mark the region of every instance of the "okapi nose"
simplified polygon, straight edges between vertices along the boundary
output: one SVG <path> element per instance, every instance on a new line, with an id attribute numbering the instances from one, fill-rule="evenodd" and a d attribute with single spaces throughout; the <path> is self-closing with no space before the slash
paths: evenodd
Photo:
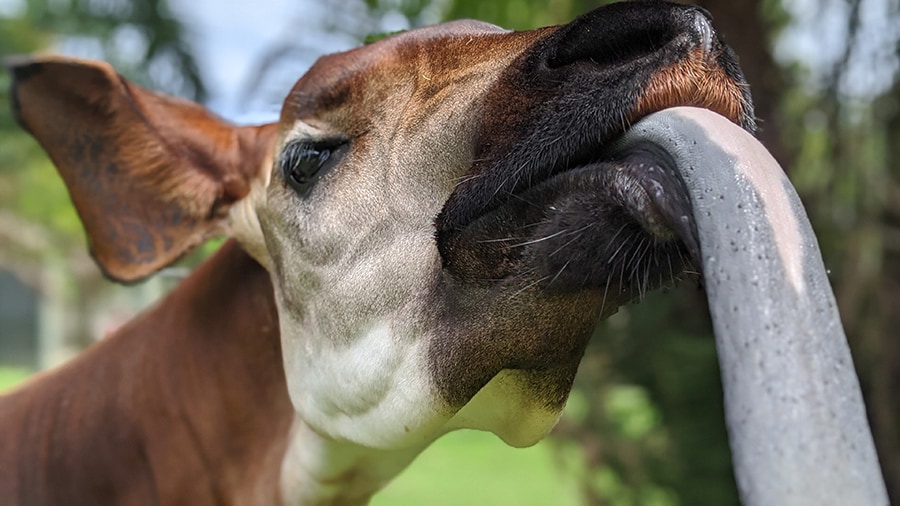
<path id="1" fill-rule="evenodd" d="M 549 68 L 556 68 L 583 61 L 589 61 L 601 67 L 620 65 L 655 53 L 673 44 L 687 50 L 699 48 L 709 53 L 717 42 L 709 13 L 702 8 L 668 4 L 622 2 L 595 10 L 575 20 L 561 29 L 561 37 L 547 61 Z"/>

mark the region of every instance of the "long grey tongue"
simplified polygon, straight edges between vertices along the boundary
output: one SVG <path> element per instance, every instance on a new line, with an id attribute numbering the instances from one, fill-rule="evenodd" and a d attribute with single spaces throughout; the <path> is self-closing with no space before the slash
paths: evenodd
<path id="1" fill-rule="evenodd" d="M 727 423 L 739 492 L 745 506 L 841 505 L 888 505 L 888 498 L 867 420 L 857 377 L 814 233 L 797 194 L 777 163 L 755 138 L 723 117 L 706 110 L 682 107 L 670 109 L 648 117 L 634 126 L 621 142 L 624 149 L 650 140 L 672 155 L 688 190 L 697 231 L 704 281 L 712 317 L 723 380 Z"/>

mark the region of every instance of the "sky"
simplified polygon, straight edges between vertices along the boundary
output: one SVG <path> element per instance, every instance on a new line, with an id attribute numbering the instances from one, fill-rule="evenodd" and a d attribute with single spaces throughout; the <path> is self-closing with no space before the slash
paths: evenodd
<path id="1" fill-rule="evenodd" d="M 310 50 L 307 58 L 293 60 L 297 68 L 283 70 L 296 74 L 292 79 L 296 79 L 321 55 L 354 47 L 356 41 L 345 37 L 328 36 L 317 29 L 317 25 L 325 16 L 322 2 L 314 0 L 269 0 L 249 2 L 230 0 L 170 0 L 170 7 L 183 22 L 189 34 L 189 41 L 196 51 L 197 61 L 210 94 L 207 106 L 229 119 L 240 122 L 265 121 L 275 119 L 280 105 L 274 98 L 264 103 L 254 100 L 249 104 L 244 92 L 248 80 L 264 52 L 286 39 Z"/>
<path id="2" fill-rule="evenodd" d="M 808 69 L 807 84 L 810 88 L 817 88 L 825 81 L 832 65 L 842 57 L 848 35 L 846 31 L 846 20 L 850 14 L 847 0 L 781 0 L 793 19 L 792 25 L 785 30 L 775 45 L 775 55 L 782 62 L 800 62 Z M 849 60 L 849 69 L 840 83 L 839 90 L 849 97 L 866 97 L 884 92 L 893 82 L 893 78 L 898 69 L 894 43 L 900 35 L 900 26 L 896 24 L 898 5 L 897 0 L 860 0 L 860 20 L 861 28 L 858 32 L 854 52 Z"/>
<path id="3" fill-rule="evenodd" d="M 294 83 L 319 56 L 356 47 L 368 33 L 387 33 L 410 28 L 408 20 L 398 12 L 388 12 L 371 26 L 364 21 L 370 21 L 363 0 L 324 1 L 320 0 L 259 0 L 252 2 L 233 0 L 169 0 L 170 8 L 182 21 L 187 30 L 210 95 L 208 106 L 228 119 L 243 123 L 275 120 L 283 97 Z M 276 65 L 258 86 L 250 86 L 264 55 L 272 50 L 288 45 L 296 49 Z M 348 32 L 343 34 L 327 28 L 336 26 Z M 440 8 L 443 0 L 434 2 Z M 248 86 L 254 90 L 248 93 Z"/>
<path id="4" fill-rule="evenodd" d="M 242 103 L 241 93 L 254 66 L 266 49 L 283 40 L 293 40 L 309 49 L 309 58 L 297 59 L 298 69 L 284 69 L 296 73 L 295 80 L 319 55 L 351 48 L 357 42 L 346 37 L 329 36 L 317 28 L 327 13 L 324 6 L 327 2 L 316 0 L 257 0 L 252 2 L 233 0 L 169 0 L 169 7 L 182 22 L 188 34 L 189 42 L 194 49 L 201 72 L 210 93 L 209 106 L 218 113 L 232 120 L 272 119 L 280 105 L 254 102 L 252 110 Z M 91 41 L 62 39 L 52 50 L 73 56 L 92 57 Z M 0 16 L 12 17 L 25 13 L 25 0 L 0 0 Z M 143 43 L 140 36 L 123 29 L 117 38 L 123 45 Z"/>

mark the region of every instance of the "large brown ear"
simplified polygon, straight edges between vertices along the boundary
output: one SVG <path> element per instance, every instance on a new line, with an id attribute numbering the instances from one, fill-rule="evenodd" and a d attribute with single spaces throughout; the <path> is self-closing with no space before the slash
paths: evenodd
<path id="1" fill-rule="evenodd" d="M 58 168 L 86 230 L 92 255 L 109 278 L 126 282 L 136 281 L 167 265 L 214 234 L 223 232 L 228 207 L 248 194 L 255 179 L 264 177 L 276 138 L 275 124 L 252 127 L 235 127 L 195 103 L 151 92 L 123 79 L 107 63 L 50 57 L 8 62 L 13 75 L 12 105 L 17 121 L 37 139 Z"/>

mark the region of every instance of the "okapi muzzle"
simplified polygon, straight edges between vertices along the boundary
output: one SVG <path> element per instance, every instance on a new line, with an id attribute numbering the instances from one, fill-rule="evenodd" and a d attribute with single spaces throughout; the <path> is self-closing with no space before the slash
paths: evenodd
<path id="1" fill-rule="evenodd" d="M 755 441 L 768 448 L 757 457 L 736 457 L 743 498 L 750 504 L 822 504 L 822 496 L 846 505 L 886 503 L 858 388 L 814 238 L 788 181 L 752 135 L 755 123 L 749 92 L 734 55 L 714 31 L 708 12 L 665 2 L 628 2 L 599 8 L 566 25 L 514 33 L 480 22 L 462 21 L 414 30 L 319 60 L 289 91 L 278 124 L 233 128 L 195 106 L 153 94 L 121 80 L 110 69 L 53 60 L 21 66 L 15 99 L 20 121 L 42 142 L 71 185 L 85 185 L 84 155 L 58 139 L 60 127 L 34 104 L 44 99 L 56 109 L 97 118 L 79 141 L 93 161 L 121 174 L 141 162 L 128 191 L 158 185 L 159 220 L 178 223 L 178 235 L 143 233 L 140 251 L 93 251 L 110 276 L 128 280 L 149 274 L 214 232 L 229 232 L 270 272 L 276 296 L 288 389 L 300 421 L 285 463 L 286 494 L 301 504 L 361 504 L 435 438 L 455 428 L 487 429 L 515 447 L 535 444 L 554 426 L 566 402 L 580 360 L 596 322 L 649 291 L 701 270 L 709 292 L 721 351 L 729 336 L 747 334 L 747 353 L 722 362 L 731 411 L 737 398 L 741 413 L 729 412 L 733 444 L 741 448 L 749 425 Z M 820 339 L 816 321 L 791 336 L 753 326 L 792 316 L 775 310 L 789 294 L 796 309 L 828 315 L 829 346 L 795 346 L 798 341 Z M 80 213 L 109 234 L 129 233 L 128 223 L 92 211 L 90 199 L 72 194 Z M 826 391 L 805 388 L 822 379 L 824 369 L 796 365 L 840 360 L 844 370 L 829 377 L 846 403 L 834 404 Z M 812 409 L 805 420 L 772 407 L 779 392 Z M 761 357 L 776 348 L 790 355 L 753 386 Z M 824 473 L 798 454 L 821 441 L 829 463 Z M 68 65 L 87 75 L 81 82 L 48 83 Z M 741 204 L 713 211 L 701 204 L 719 199 Z M 714 298 L 723 292 L 734 302 L 722 311 Z M 138 144 L 121 132 L 127 124 L 130 136 L 145 135 L 152 141 Z M 45 99 L 55 85 L 69 99 Z M 713 232 L 721 222 L 744 235 Z M 773 288 L 742 300 L 756 285 Z M 720 252 L 723 244 L 753 255 Z M 792 346 L 752 341 L 763 336 Z M 751 179 L 745 165 L 767 175 Z M 136 254 L 150 257 L 134 268 Z"/>

